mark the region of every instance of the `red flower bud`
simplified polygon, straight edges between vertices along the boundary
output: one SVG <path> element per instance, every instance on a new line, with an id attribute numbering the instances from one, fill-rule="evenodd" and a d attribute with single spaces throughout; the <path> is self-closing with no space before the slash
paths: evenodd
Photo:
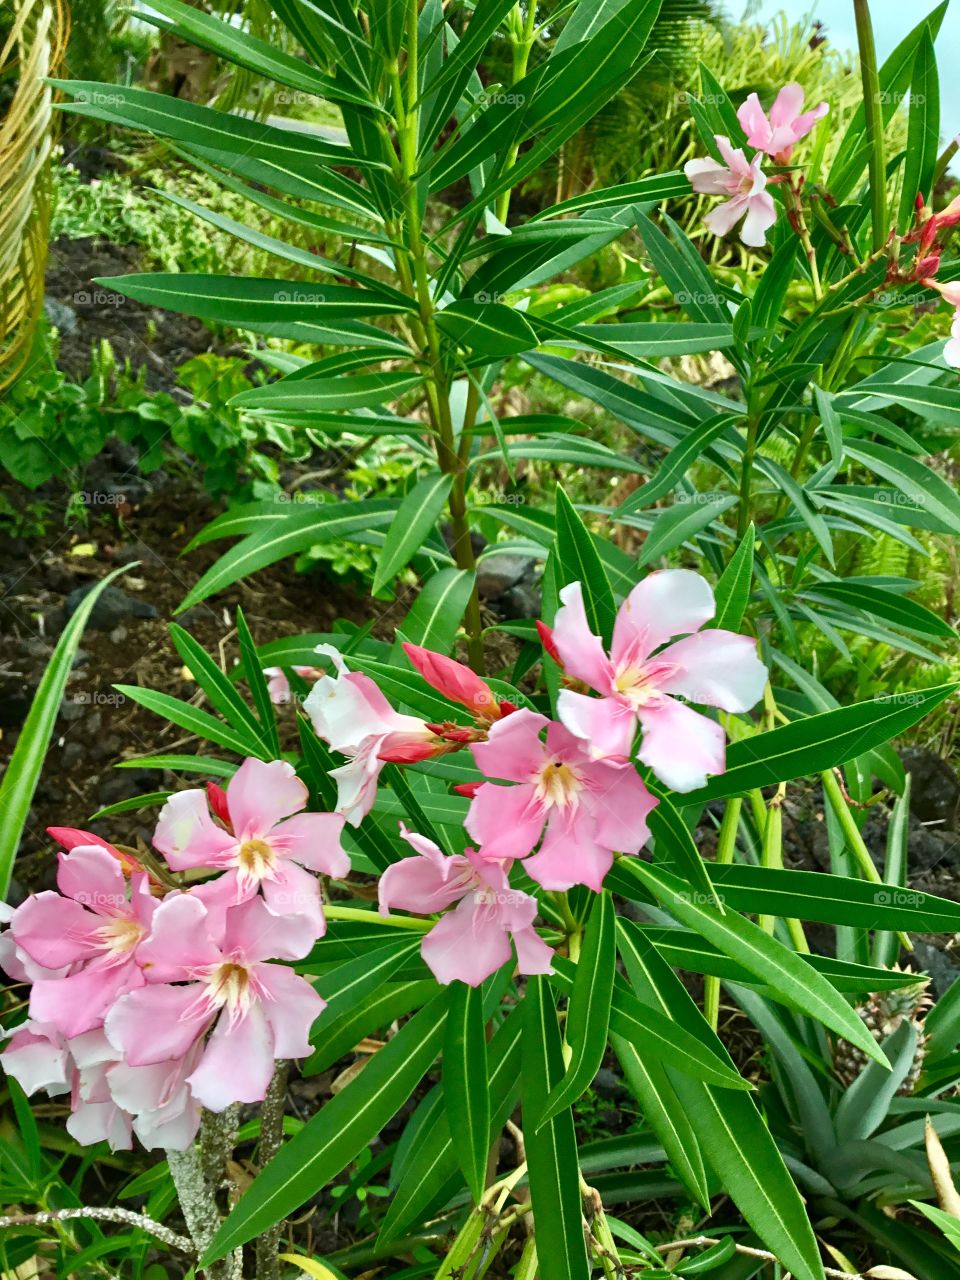
<path id="1" fill-rule="evenodd" d="M 120 850 L 100 836 L 85 830 L 67 827 L 50 826 L 46 829 L 49 836 L 69 852 L 76 848 L 95 846 L 103 849 L 119 862 L 125 874 L 143 870 L 141 864 L 131 855 Z"/>
<path id="2" fill-rule="evenodd" d="M 499 718 L 500 713 L 496 699 L 488 684 L 466 666 L 452 659 L 405 641 L 402 646 L 412 664 L 430 685 L 449 699 L 465 706 L 477 716 L 488 720 Z"/>
<path id="3" fill-rule="evenodd" d="M 553 630 L 546 624 L 537 619 L 536 626 L 544 650 L 562 670 L 563 662 L 555 643 L 553 635 Z"/>
<path id="4" fill-rule="evenodd" d="M 453 787 L 454 792 L 471 800 L 475 798 L 477 792 L 484 783 L 480 780 L 473 782 L 458 784 Z"/>
<path id="5" fill-rule="evenodd" d="M 232 831 L 232 825 L 227 804 L 226 790 L 216 783 L 209 782 L 206 788 L 209 805 L 215 815 L 224 825 L 228 830 Z"/>

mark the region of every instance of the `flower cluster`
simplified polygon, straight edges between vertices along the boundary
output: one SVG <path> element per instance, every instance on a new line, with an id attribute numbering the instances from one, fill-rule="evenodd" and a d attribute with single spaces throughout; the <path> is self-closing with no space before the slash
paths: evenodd
<path id="1" fill-rule="evenodd" d="M 672 790 L 691 791 L 724 769 L 725 737 L 721 724 L 692 709 L 690 701 L 732 712 L 747 712 L 761 697 L 768 676 L 751 638 L 716 629 L 702 630 L 715 613 L 710 585 L 694 571 L 673 570 L 649 574 L 629 595 L 618 612 L 609 655 L 588 625 L 580 583 L 564 588 L 553 628 L 540 627 L 546 650 L 563 669 L 565 686 L 558 700 L 559 721 L 499 699 L 488 684 L 458 662 L 407 643 L 404 647 L 413 665 L 432 687 L 473 714 L 471 724 L 431 723 L 395 712 L 370 676 L 348 670 L 340 654 L 330 650 L 338 675 L 319 680 L 304 705 L 319 736 L 350 759 L 337 770 L 340 810 L 355 823 L 373 806 L 380 769 L 389 761 L 415 762 L 467 747 L 485 780 L 456 787 L 471 800 L 464 825 L 475 846 L 451 857 L 420 835 L 406 835 L 418 854 L 389 868 L 380 883 L 381 911 L 396 905 L 425 915 L 459 901 L 457 909 L 432 928 L 424 943 L 423 955 L 439 980 L 478 984 L 509 956 L 505 935 L 513 936 L 521 972 L 543 972 L 544 950 L 533 945 L 534 899 L 509 889 L 508 876 L 515 861 L 545 890 L 565 890 L 580 884 L 598 892 L 616 854 L 637 854 L 648 840 L 647 817 L 658 802 L 638 774 L 632 758 L 637 726 L 643 731 L 637 759 Z"/>
<path id="2" fill-rule="evenodd" d="M 107 1140 L 114 1147 L 129 1147 L 133 1131 L 146 1146 L 183 1149 L 194 1140 L 202 1107 L 219 1112 L 233 1103 L 262 1101 L 277 1061 L 309 1053 L 308 1031 L 325 1004 L 309 983 L 281 962 L 303 959 L 326 928 L 317 873 L 345 876 L 350 866 L 340 844 L 343 816 L 303 812 L 309 794 L 289 763 L 250 759 L 242 764 L 226 789 L 190 790 L 174 795 L 162 809 L 153 840 L 171 872 L 217 871 L 221 874 L 195 883 L 151 875 L 137 859 L 89 833 L 67 828 L 51 829 L 68 851 L 60 854 L 56 890 L 32 895 L 3 921 L 9 926 L 0 938 L 0 965 L 14 980 L 30 983 L 29 1020 L 14 1032 L 0 1060 L 29 1094 L 38 1089 L 71 1095 L 70 1133 L 83 1143 Z"/>
<path id="3" fill-rule="evenodd" d="M 310 1029 L 325 1002 L 288 964 L 305 958 L 327 927 L 319 875 L 346 878 L 351 864 L 340 843 L 345 821 L 358 825 L 374 804 L 380 772 L 386 763 L 410 764 L 469 749 L 482 778 L 455 788 L 470 799 L 464 826 L 473 844 L 455 853 L 400 825 L 413 853 L 388 867 L 378 883 L 379 908 L 439 917 L 424 934 L 422 956 L 438 981 L 477 984 L 514 958 L 521 974 L 550 973 L 552 949 L 534 928 L 538 897 L 510 883 L 515 864 L 542 890 L 600 889 L 616 855 L 636 855 L 648 840 L 648 817 L 658 802 L 638 772 L 633 756 L 667 787 L 688 792 L 724 768 L 724 728 L 689 703 L 745 713 L 761 696 L 768 676 L 751 638 L 707 627 L 716 610 L 710 586 L 695 572 L 676 570 L 649 574 L 628 596 L 616 617 L 609 654 L 588 625 L 581 583 L 565 587 L 552 629 L 540 624 L 545 651 L 563 672 L 556 719 L 497 696 L 490 684 L 458 662 L 415 645 L 403 646 L 415 670 L 451 703 L 451 717 L 434 723 L 395 711 L 370 675 L 349 670 L 339 650 L 319 646 L 333 673 L 307 669 L 317 679 L 304 704 L 318 735 L 347 760 L 332 772 L 338 783 L 337 813 L 307 812 L 308 790 L 287 762 L 245 759 L 224 790 L 215 784 L 174 794 L 162 808 L 152 840 L 163 864 L 73 828 L 51 828 L 61 845 L 56 890 L 37 893 L 0 919 L 0 964 L 13 979 L 30 985 L 29 1020 L 15 1031 L 0 1059 L 26 1090 L 70 1094 L 69 1131 L 80 1141 L 129 1146 L 134 1131 L 146 1146 L 183 1148 L 193 1141 L 202 1110 L 263 1100 L 277 1060 L 307 1055 Z"/>
<path id="4" fill-rule="evenodd" d="M 802 112 L 804 93 L 799 83 L 789 83 L 780 90 L 768 116 L 763 110 L 756 93 L 751 93 L 738 109 L 737 118 L 746 135 L 746 145 L 756 150 L 749 162 L 742 147 L 734 147 L 727 136 L 715 135 L 714 140 L 722 162 L 709 158 L 691 159 L 683 168 L 695 192 L 730 197 L 706 215 L 705 224 L 715 235 L 724 236 L 742 219 L 741 241 L 748 246 L 759 247 L 765 244 L 766 232 L 776 221 L 776 206 L 767 188 L 768 178 L 760 166 L 764 157 L 770 157 L 776 166 L 789 165 L 793 146 L 811 131 L 829 109 L 825 101 L 809 112 Z"/>

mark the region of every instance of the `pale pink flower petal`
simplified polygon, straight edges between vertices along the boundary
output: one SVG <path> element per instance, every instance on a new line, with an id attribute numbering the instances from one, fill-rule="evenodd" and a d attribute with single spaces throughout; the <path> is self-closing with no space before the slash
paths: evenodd
<path id="1" fill-rule="evenodd" d="M 131 1128 L 131 1117 L 112 1102 L 81 1102 L 77 1105 L 66 1122 L 67 1133 L 82 1145 L 92 1145 L 105 1140 L 113 1151 L 128 1150 L 132 1147 Z"/>
<path id="2" fill-rule="evenodd" d="M 345 819 L 341 813 L 301 813 L 284 821 L 270 832 L 271 845 L 299 864 L 313 871 L 339 878 L 345 877 L 350 869 L 350 859 L 340 844 Z"/>
<path id="3" fill-rule="evenodd" d="M 553 972 L 552 962 L 554 951 L 535 931 L 532 926 L 514 928 L 512 936 L 517 955 L 519 973 L 529 976 L 549 974 Z"/>
<path id="4" fill-rule="evenodd" d="M 462 897 L 464 891 L 462 877 L 469 865 L 465 858 L 448 858 L 438 850 L 436 858 L 424 851 L 417 857 L 409 857 L 392 864 L 382 873 L 378 885 L 379 907 L 381 914 L 388 914 L 390 910 L 397 908 L 421 914 L 430 914 L 442 910 Z"/>
<path id="5" fill-rule="evenodd" d="M 58 855 L 57 885 L 61 894 L 101 913 L 110 914 L 127 903 L 127 888 L 121 865 L 109 852 L 99 846 L 77 846 L 70 853 Z"/>
<path id="6" fill-rule="evenodd" d="M 601 845 L 623 854 L 636 855 L 649 839 L 648 817 L 658 802 L 631 766 L 620 768 L 607 763 L 598 763 L 591 773 L 594 802 L 592 808 L 596 822 L 596 838 Z"/>
<path id="7" fill-rule="evenodd" d="M 125 963 L 113 964 L 98 958 L 76 973 L 52 980 L 38 980 L 32 985 L 29 1005 L 31 1018 L 54 1025 L 68 1038 L 80 1035 L 101 1025 L 107 1012 L 119 997 L 142 986 L 145 978 L 133 958 L 129 957 Z"/>
<path id="8" fill-rule="evenodd" d="M 531 784 L 502 787 L 489 782 L 481 785 L 469 808 L 465 823 L 468 834 L 481 848 L 484 856 L 493 859 L 525 858 L 532 850 L 540 837 L 546 816 L 543 803 L 537 799 L 534 788 Z"/>
<path id="9" fill-rule="evenodd" d="M 443 916 L 424 938 L 420 948 L 423 958 L 439 983 L 446 984 L 457 979 L 475 988 L 510 960 L 512 953 L 509 937 L 490 908 L 471 895 L 462 900 L 455 910 Z"/>
<path id="10" fill-rule="evenodd" d="M 557 705 L 560 721 L 583 742 L 594 759 L 629 759 L 636 730 L 636 718 L 630 706 L 611 697 L 593 698 L 565 689 L 559 693 Z"/>
<path id="11" fill-rule="evenodd" d="M 684 172 L 695 192 L 702 194 L 720 195 L 729 194 L 730 170 L 710 157 L 689 159 L 684 166 Z"/>
<path id="12" fill-rule="evenodd" d="M 225 956 L 238 950 L 249 963 L 270 959 L 299 960 L 308 954 L 316 939 L 312 921 L 303 915 L 278 916 L 273 914 L 261 898 L 254 897 L 227 912 L 223 946 Z"/>
<path id="13" fill-rule="evenodd" d="M 104 1024 L 107 1037 L 131 1066 L 145 1066 L 185 1056 L 196 1040 L 204 1034 L 212 1016 L 197 1000 L 196 984 L 180 986 L 159 984 L 141 988 L 120 998 L 108 1013 Z"/>
<path id="14" fill-rule="evenodd" d="M 208 1110 L 221 1112 L 234 1103 L 253 1103 L 263 1101 L 273 1073 L 275 1060 L 273 1038 L 264 1010 L 259 1004 L 254 1004 L 245 1015 L 233 1023 L 221 1015 L 208 1042 L 199 1065 L 187 1081 L 195 1098 Z"/>
<path id="15" fill-rule="evenodd" d="M 575 582 L 564 587 L 559 594 L 562 605 L 556 614 L 553 626 L 553 641 L 562 659 L 566 674 L 587 684 L 601 693 L 607 692 L 612 680 L 612 667 L 604 651 L 601 639 L 591 632 L 585 613 L 581 583 Z"/>
<path id="16" fill-rule="evenodd" d="M 487 741 L 471 744 L 471 750 L 478 767 L 489 776 L 520 783 L 528 781 L 544 764 L 545 748 L 539 734 L 550 723 L 546 716 L 525 708 L 520 708 L 491 726 Z"/>
<path id="17" fill-rule="evenodd" d="M 665 693 L 678 694 L 691 702 L 718 707 L 730 713 L 743 713 L 751 709 L 761 698 L 768 679 L 767 669 L 757 656 L 756 641 L 749 637 L 718 629 L 714 629 L 689 636 L 669 646 L 658 655 L 658 660 L 674 669 L 658 680 L 658 688 Z"/>
<path id="18" fill-rule="evenodd" d="M 154 915 L 150 934 L 138 947 L 137 958 L 148 983 L 163 983 L 188 980 L 196 971 L 220 961 L 220 951 L 210 933 L 210 919 L 203 903 L 192 893 L 174 893 L 168 895 L 158 907 Z"/>
<path id="19" fill-rule="evenodd" d="M 651 572 L 633 588 L 619 609 L 615 624 L 610 658 L 615 666 L 641 662 L 671 638 L 697 631 L 715 615 L 714 596 L 709 584 L 700 574 L 690 570 L 678 569 Z"/>
<path id="20" fill-rule="evenodd" d="M 721 726 L 676 700 L 665 696 L 638 712 L 644 735 L 637 757 L 652 770 L 662 782 L 677 792 L 688 792 L 705 785 L 707 775 L 723 773 L 725 766 L 725 735 Z"/>
<path id="21" fill-rule="evenodd" d="M 291 860 L 283 860 L 276 867 L 272 877 L 261 882 L 264 902 L 271 913 L 278 917 L 302 916 L 308 920 L 315 939 L 323 936 L 327 930 L 319 881 L 315 876 Z"/>
<path id="22" fill-rule="evenodd" d="M 596 837 L 596 824 L 588 813 L 582 809 L 567 822 L 558 817 L 551 817 L 540 851 L 523 864 L 527 873 L 545 889 L 553 891 L 565 891 L 581 883 L 595 892 L 601 892 L 603 880 L 613 863 L 613 852 L 610 846 L 601 846 Z"/>
<path id="23" fill-rule="evenodd" d="M 172 870 L 183 870 L 199 867 L 223 867 L 236 845 L 236 838 L 215 824 L 209 812 L 206 791 L 199 789 L 190 789 L 172 795 L 162 808 L 153 838 L 153 844 L 163 855 Z"/>
<path id="24" fill-rule="evenodd" d="M 766 192 L 761 192 L 749 199 L 747 213 L 741 229 L 741 240 L 745 245 L 758 248 L 766 244 L 766 231 L 776 223 L 776 208 L 772 197 Z"/>
<path id="25" fill-rule="evenodd" d="M 52 1095 L 58 1095 L 69 1091 L 71 1079 L 71 1061 L 64 1038 L 54 1026 L 30 1020 L 16 1030 L 0 1056 L 0 1062 L 7 1074 L 16 1079 L 26 1094 L 30 1095 L 41 1089 Z"/>
<path id="26" fill-rule="evenodd" d="M 57 969 L 92 958 L 101 948 L 97 931 L 103 924 L 102 919 L 76 902 L 53 891 L 45 891 L 27 898 L 15 912 L 10 928 L 13 939 L 34 961 L 48 969 Z"/>
<path id="27" fill-rule="evenodd" d="M 312 1024 L 327 1005 L 306 979 L 281 965 L 262 965 L 257 968 L 257 978 L 266 996 L 263 1008 L 274 1038 L 274 1056 L 279 1059 L 291 1059 L 307 1057 L 312 1051 L 309 1039 Z"/>
<path id="28" fill-rule="evenodd" d="M 233 776 L 227 787 L 227 804 L 236 839 L 242 841 L 266 836 L 279 823 L 305 807 L 309 798 L 308 788 L 297 776 L 292 765 L 284 761 L 265 762 L 253 757 L 248 757 Z"/>

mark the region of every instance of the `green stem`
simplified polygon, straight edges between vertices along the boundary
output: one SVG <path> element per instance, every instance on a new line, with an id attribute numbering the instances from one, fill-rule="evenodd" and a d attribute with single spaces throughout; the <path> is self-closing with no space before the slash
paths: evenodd
<path id="1" fill-rule="evenodd" d="M 834 772 L 829 770 L 820 774 L 825 796 L 836 816 L 844 836 L 848 848 L 864 878 L 874 884 L 881 885 L 885 883 L 874 863 L 859 828 L 847 803 Z M 898 937 L 903 947 L 908 951 L 913 951 L 913 944 L 905 933 L 899 932 Z"/>
<path id="2" fill-rule="evenodd" d="M 739 540 L 743 538 L 751 521 L 750 506 L 754 456 L 757 448 L 758 420 L 753 417 L 747 423 L 746 445 L 743 456 L 739 499 L 737 535 Z"/>
<path id="3" fill-rule="evenodd" d="M 536 34 L 536 0 L 528 0 L 528 7 L 526 17 L 521 23 L 519 17 L 519 4 L 514 12 L 514 20 L 519 29 L 519 34 L 516 38 L 510 30 L 511 54 L 511 74 L 510 87 L 514 86 L 526 75 L 529 58 Z M 500 222 L 505 223 L 508 216 L 513 188 L 509 188 L 498 197 L 496 204 L 496 215 Z M 506 169 L 512 168 L 519 153 L 519 142 L 511 144 L 508 150 Z"/>
<path id="4" fill-rule="evenodd" d="M 869 166 L 872 218 L 872 242 L 875 252 L 885 244 L 887 235 L 886 174 L 883 119 L 876 49 L 868 0 L 853 0 L 858 41 L 867 139 L 870 146 Z"/>
<path id="5" fill-rule="evenodd" d="M 431 928 L 434 920 L 421 920 L 389 914 L 385 915 L 370 910 L 340 906 L 334 903 L 324 905 L 324 914 L 327 920 L 357 921 L 385 927 L 411 930 L 417 932 L 425 932 Z"/>
<path id="6" fill-rule="evenodd" d="M 716 860 L 717 865 L 730 865 L 734 860 L 736 844 L 742 807 L 742 797 L 731 797 L 726 803 L 718 837 Z M 720 979 L 713 975 L 706 975 L 704 983 L 704 1016 L 714 1031 L 717 1031 L 719 1014 Z"/>

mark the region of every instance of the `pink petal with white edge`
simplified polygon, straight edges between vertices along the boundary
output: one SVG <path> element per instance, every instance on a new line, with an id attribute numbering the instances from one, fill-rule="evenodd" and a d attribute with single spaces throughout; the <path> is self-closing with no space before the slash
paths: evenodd
<path id="1" fill-rule="evenodd" d="M 234 837 L 214 823 L 209 811 L 206 792 L 199 789 L 190 789 L 171 796 L 161 810 L 153 839 L 154 847 L 161 852 L 172 870 L 181 870 L 200 867 L 221 867 L 227 865 L 237 842 Z"/>
<path id="2" fill-rule="evenodd" d="M 747 137 L 747 144 L 753 148 L 764 149 L 770 138 L 770 123 L 756 93 L 753 92 L 746 98 L 737 111 L 737 118 Z"/>
<path id="3" fill-rule="evenodd" d="M 345 764 L 330 771 L 329 776 L 336 779 L 338 787 L 337 810 L 350 825 L 357 826 L 371 810 L 376 797 L 378 781 L 383 764 L 377 757 L 383 737 L 370 737 L 362 743 L 354 756 Z"/>
<path id="4" fill-rule="evenodd" d="M 708 775 L 724 773 L 725 764 L 725 735 L 722 727 L 684 704 L 665 696 L 657 704 L 642 708 L 639 714 L 644 736 L 637 757 L 651 769 L 665 785 L 678 792 L 685 793 L 703 786 Z"/>
<path id="5" fill-rule="evenodd" d="M 175 893 L 169 895 L 158 907 L 154 915 L 150 935 L 138 946 L 137 959 L 148 983 L 161 983 L 183 981 L 195 976 L 196 972 L 221 960 L 220 950 L 210 935 L 210 921 L 203 903 L 192 894 Z"/>
<path id="6" fill-rule="evenodd" d="M 284 761 L 265 762 L 253 757 L 248 757 L 233 776 L 227 787 L 227 804 L 233 828 L 238 841 L 267 836 L 278 823 L 304 808 L 309 798 L 307 787 L 297 776 L 292 765 Z"/>
<path id="7" fill-rule="evenodd" d="M 48 969 L 58 969 L 92 957 L 101 950 L 102 944 L 97 931 L 103 924 L 103 920 L 80 904 L 53 891 L 44 891 L 27 898 L 15 912 L 10 929 L 13 939 L 32 960 Z"/>
<path id="8" fill-rule="evenodd" d="M 54 1096 L 69 1091 L 71 1075 L 71 1063 L 64 1039 L 55 1027 L 31 1021 L 17 1029 L 0 1058 L 0 1062 L 7 1074 L 16 1079 L 26 1094 L 30 1095 L 41 1089 Z"/>
<path id="9" fill-rule="evenodd" d="M 221 1015 L 208 1042 L 199 1066 L 190 1076 L 188 1082 L 195 1098 L 209 1110 L 219 1113 L 235 1102 L 252 1103 L 263 1101 L 274 1070 L 274 1039 L 261 1005 L 253 1004 L 247 1014 L 232 1024 L 225 1015 Z"/>
<path id="10" fill-rule="evenodd" d="M 715 615 L 715 601 L 709 583 L 699 574 L 689 570 L 678 569 L 649 573 L 629 594 L 619 609 L 615 624 L 611 652 L 612 661 L 618 669 L 626 663 L 640 663 L 663 644 L 673 637 L 697 631 Z"/>
<path id="11" fill-rule="evenodd" d="M 731 175 L 728 169 L 711 158 L 693 158 L 684 164 L 684 173 L 690 182 L 694 191 L 701 194 L 721 195 L 730 194 Z"/>
<path id="12" fill-rule="evenodd" d="M 272 830 L 269 841 L 270 846 L 310 870 L 339 878 L 345 877 L 350 871 L 350 861 L 340 842 L 345 820 L 344 815 L 339 813 L 303 813 L 286 820 Z"/>
<path id="13" fill-rule="evenodd" d="M 274 1039 L 274 1056 L 279 1059 L 304 1058 L 312 1052 L 309 1037 L 313 1023 L 327 1005 L 307 980 L 282 965 L 263 965 L 257 967 L 256 977 L 267 997 L 262 1006 Z"/>
<path id="14" fill-rule="evenodd" d="M 708 230 L 714 235 L 721 238 L 727 235 L 734 229 L 736 225 L 749 211 L 749 197 L 745 195 L 739 195 L 713 208 L 704 217 L 704 223 Z"/>
<path id="15" fill-rule="evenodd" d="M 566 728 L 583 742 L 586 749 L 593 759 L 629 759 L 636 728 L 635 714 L 628 705 L 612 697 L 593 698 L 568 690 L 561 690 L 557 704 L 559 718 Z"/>
<path id="16" fill-rule="evenodd" d="M 565 673 L 573 678 L 582 680 L 591 687 L 602 693 L 608 692 L 612 686 L 613 674 L 612 666 L 604 651 L 601 639 L 591 632 L 586 616 L 581 583 L 575 582 L 563 588 L 559 594 L 563 606 L 557 611 L 553 625 L 553 641 L 563 661 Z"/>
<path id="17" fill-rule="evenodd" d="M 540 838 L 546 815 L 545 805 L 537 797 L 533 785 L 500 786 L 490 783 L 483 783 L 472 801 L 464 825 L 469 835 L 476 843 L 485 858 L 494 859 L 526 858 Z"/>
<path id="18" fill-rule="evenodd" d="M 145 1066 L 185 1056 L 198 1038 L 204 1034 L 211 1020 L 200 998 L 204 989 L 198 982 L 183 986 L 163 985 L 147 986 L 121 997 L 108 1012 L 104 1025 L 107 1037 L 131 1066 Z"/>
<path id="19" fill-rule="evenodd" d="M 715 142 L 723 161 L 727 166 L 730 172 L 737 180 L 738 184 L 754 176 L 754 168 L 747 159 L 742 148 L 734 148 L 727 137 L 723 135 L 715 135 Z M 731 190 L 736 191 L 736 187 L 732 185 Z"/>
<path id="20" fill-rule="evenodd" d="M 127 886 L 120 863 L 104 849 L 96 846 L 80 846 L 68 853 L 58 855 L 57 885 L 61 893 L 100 914 L 113 914 L 124 907 L 127 901 Z"/>
<path id="21" fill-rule="evenodd" d="M 741 242 L 751 247 L 763 247 L 766 243 L 765 233 L 776 222 L 776 208 L 772 197 L 765 191 L 749 197 L 747 214 L 741 229 Z"/>
<path id="22" fill-rule="evenodd" d="M 273 914 L 260 897 L 253 897 L 248 901 L 227 911 L 223 950 L 226 956 L 236 951 L 248 962 L 253 963 L 269 959 L 294 960 L 302 959 L 311 949 L 317 937 L 311 920 L 302 915 L 277 916 Z"/>
<path id="23" fill-rule="evenodd" d="M 476 987 L 510 960 L 512 953 L 509 937 L 502 929 L 495 909 L 478 903 L 473 895 L 463 900 L 457 908 L 443 917 L 424 938 L 421 947 L 422 958 L 442 985 L 457 980 Z"/>
<path id="24" fill-rule="evenodd" d="M 128 1150 L 132 1147 L 131 1128 L 131 1118 L 112 1102 L 80 1102 L 66 1122 L 67 1133 L 82 1145 L 93 1145 L 105 1140 L 113 1151 Z"/>
<path id="25" fill-rule="evenodd" d="M 105 1015 L 118 997 L 141 986 L 144 981 L 141 971 L 131 957 L 127 962 L 119 964 L 95 962 L 71 975 L 53 980 L 41 980 L 34 983 L 30 995 L 30 1012 L 33 1019 L 54 1024 L 67 1038 L 80 1035 L 102 1025 Z"/>
<path id="26" fill-rule="evenodd" d="M 541 731 L 550 723 L 547 717 L 526 708 L 520 708 L 492 725 L 486 742 L 472 744 L 471 751 L 478 766 L 488 777 L 521 783 L 530 781 L 539 771 L 545 762 L 546 748 L 540 737 Z"/>
<path id="27" fill-rule="evenodd" d="M 264 901 L 268 909 L 273 915 L 284 918 L 302 917 L 308 920 L 315 939 L 322 937 L 327 931 L 319 882 L 315 875 L 291 861 L 287 860 L 278 864 L 272 878 L 264 880 L 261 885 Z"/>
<path id="28" fill-rule="evenodd" d="M 690 702 L 717 707 L 732 713 L 745 713 L 761 699 L 768 679 L 768 670 L 757 656 L 757 645 L 753 638 L 718 629 L 711 629 L 690 636 L 671 645 L 658 656 L 661 661 L 676 667 L 673 672 L 658 680 L 657 687 L 664 692 L 681 695 Z"/>

